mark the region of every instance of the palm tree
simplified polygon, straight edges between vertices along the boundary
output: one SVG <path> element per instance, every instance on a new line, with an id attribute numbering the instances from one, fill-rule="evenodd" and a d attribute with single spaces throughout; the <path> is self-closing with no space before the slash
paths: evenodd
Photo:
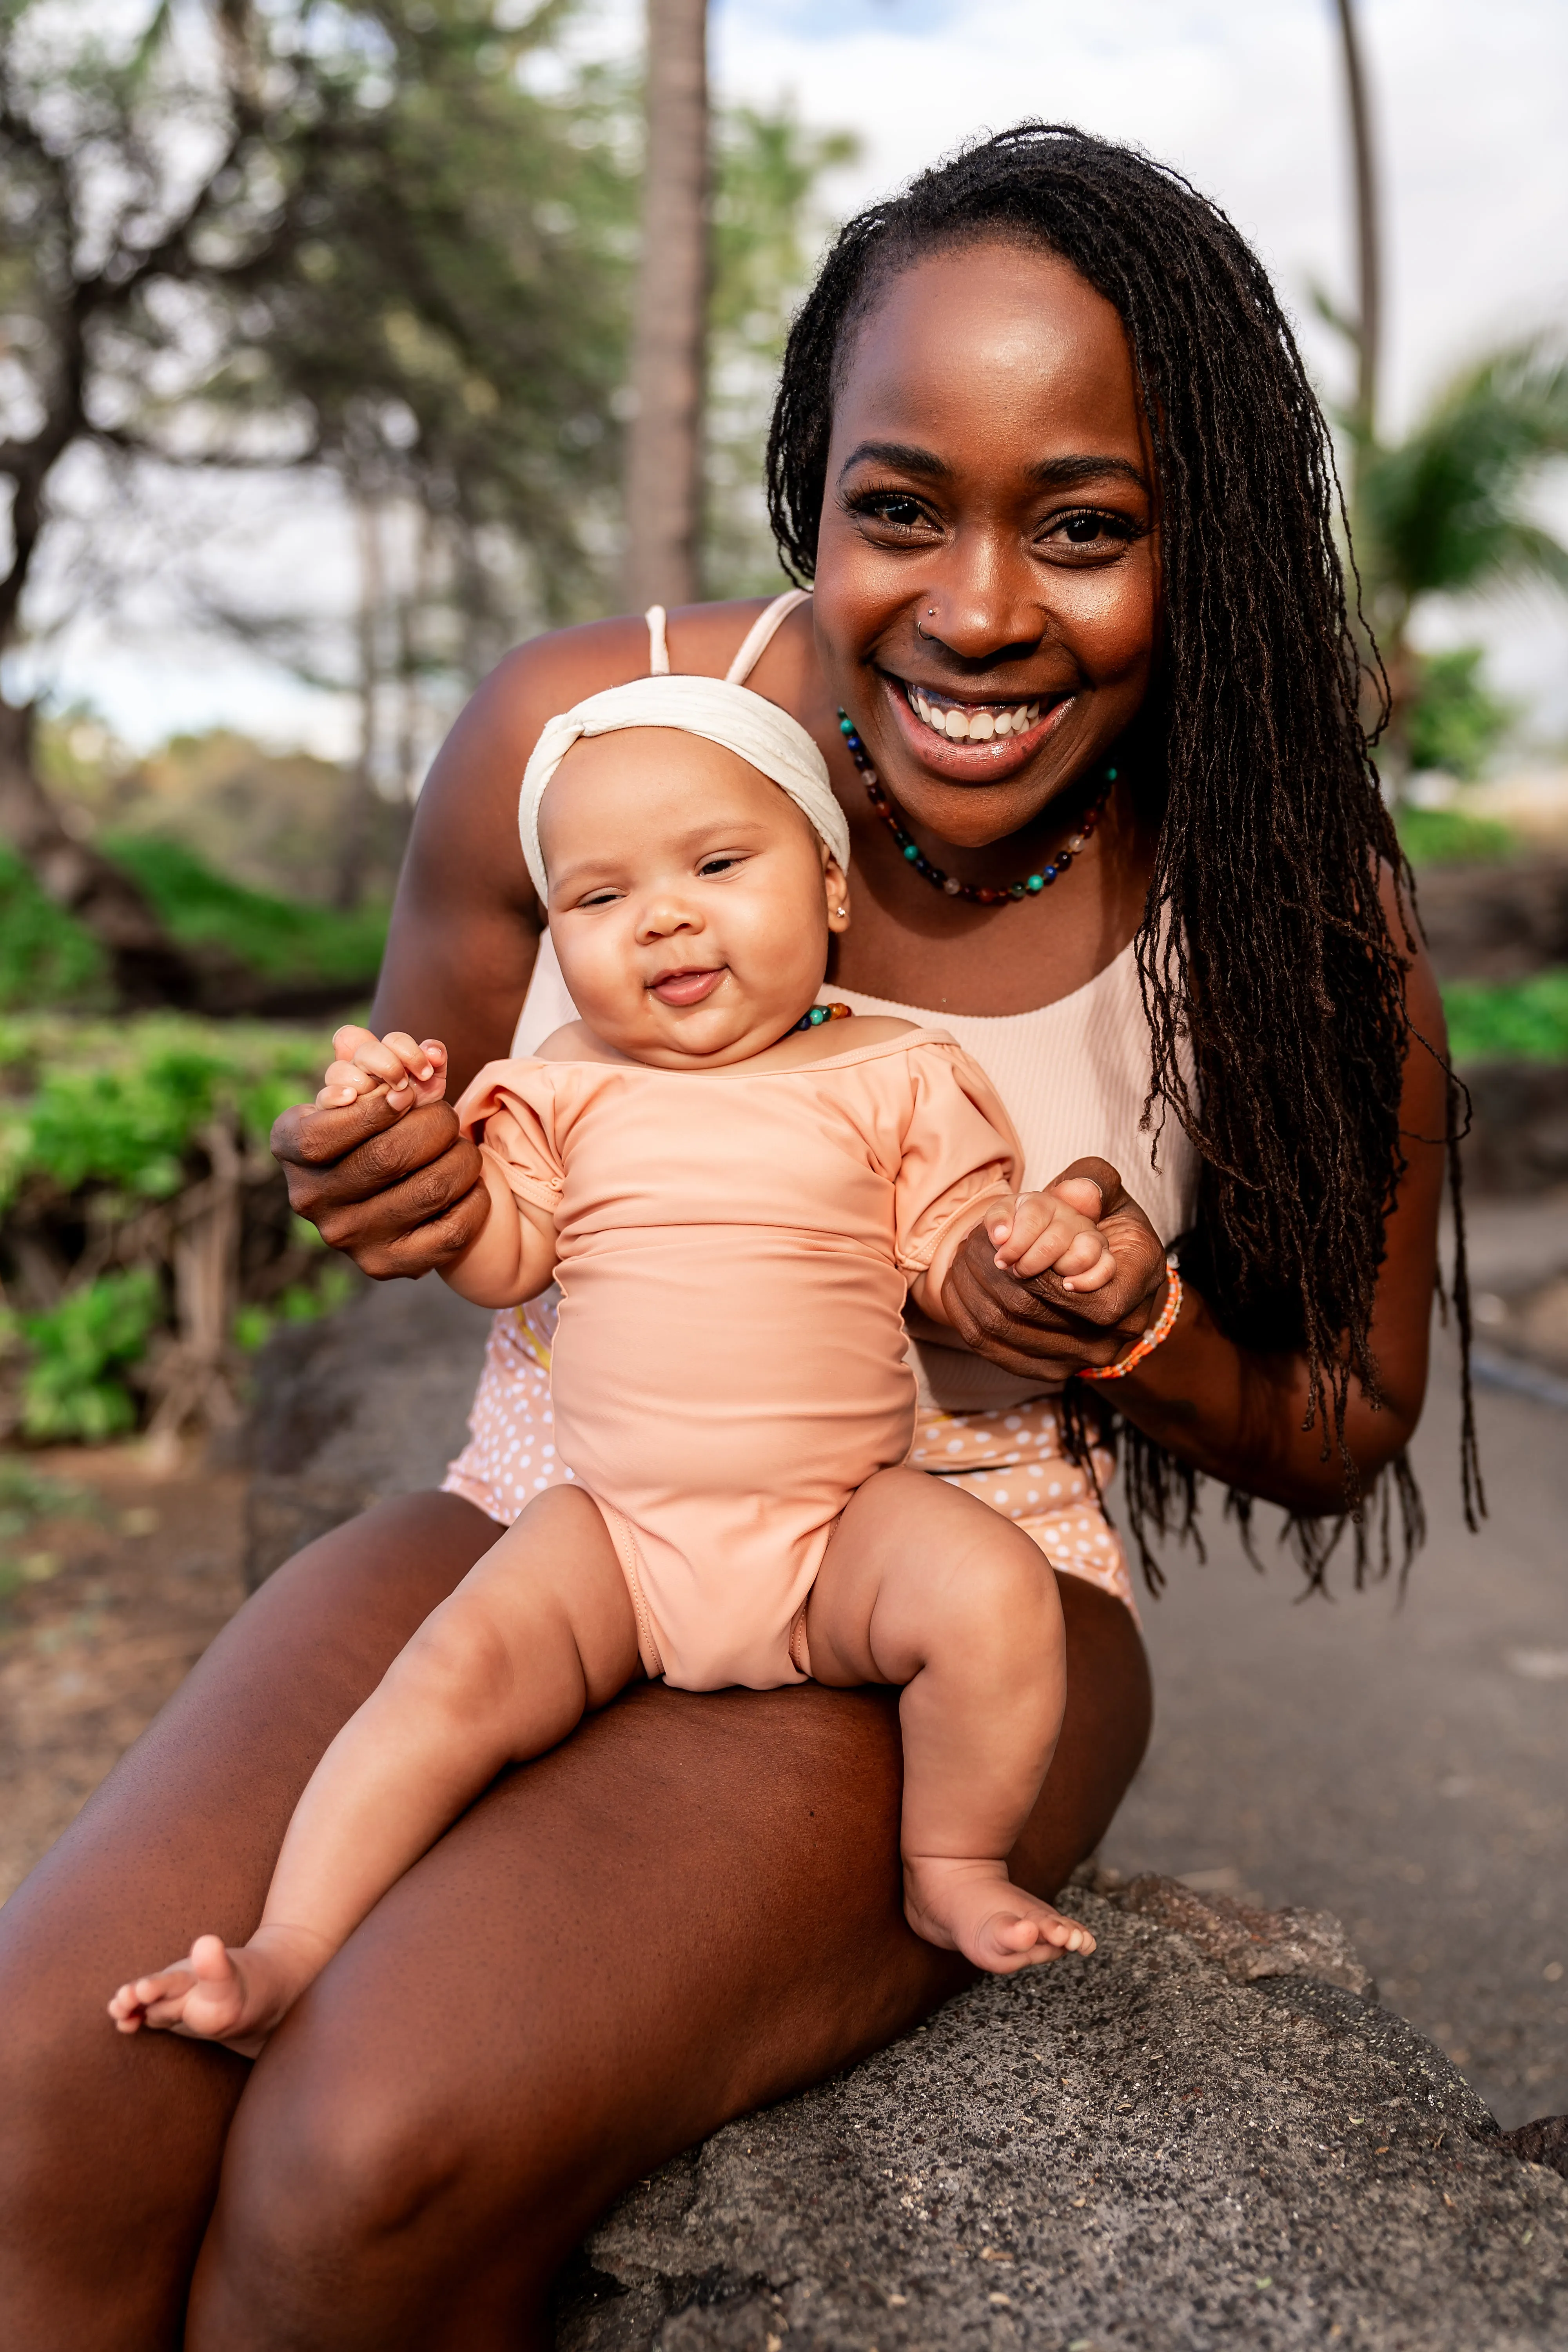
<path id="1" fill-rule="evenodd" d="M 1557 345 L 1539 337 L 1489 356 L 1454 378 L 1402 442 L 1387 446 L 1369 435 L 1358 446 L 1352 524 L 1365 608 L 1387 669 L 1392 707 L 1385 741 L 1391 781 L 1397 786 L 1408 766 L 1409 719 L 1420 688 L 1421 665 L 1408 640 L 1412 614 L 1421 598 L 1543 581 L 1568 591 L 1568 549 L 1531 515 L 1531 496 L 1547 467 L 1568 453 L 1568 360 Z"/>
<path id="2" fill-rule="evenodd" d="M 623 585 L 632 607 L 694 602 L 698 593 L 705 335 L 708 292 L 710 145 L 706 74 L 706 0 L 647 0 L 647 142 L 642 255 L 635 315 L 626 459 L 626 539 Z"/>

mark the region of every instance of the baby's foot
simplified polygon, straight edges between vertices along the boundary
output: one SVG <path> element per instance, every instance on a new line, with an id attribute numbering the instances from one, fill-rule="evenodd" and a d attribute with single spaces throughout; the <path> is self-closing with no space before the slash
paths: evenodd
<path id="1" fill-rule="evenodd" d="M 995 1861 L 905 1856 L 906 1916 L 917 1933 L 941 1948 L 958 1949 L 977 1967 L 995 1973 L 1009 1973 L 1055 1959 L 1065 1950 L 1087 1954 L 1096 1949 L 1091 1932 L 1011 1882 L 1005 1864 Z"/>
<path id="2" fill-rule="evenodd" d="M 214 1934 L 196 1937 L 187 1958 L 121 1986 L 107 2006 L 121 2033 L 134 2033 L 143 2026 L 217 2041 L 245 2055 L 255 2055 L 320 1968 L 321 1958 L 297 1947 L 297 1937 L 275 1928 L 260 1930 L 252 1943 L 230 1950 Z"/>

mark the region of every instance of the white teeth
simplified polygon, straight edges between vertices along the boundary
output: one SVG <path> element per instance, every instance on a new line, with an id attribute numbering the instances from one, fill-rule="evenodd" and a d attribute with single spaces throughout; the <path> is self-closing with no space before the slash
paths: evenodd
<path id="1" fill-rule="evenodd" d="M 982 742 L 1026 731 L 1039 721 L 1040 705 L 1037 702 L 1023 706 L 1010 706 L 994 710 L 982 709 L 968 714 L 955 707 L 941 708 L 930 702 L 919 689 L 910 689 L 910 699 L 918 717 L 935 732 L 954 742 L 968 740 Z"/>

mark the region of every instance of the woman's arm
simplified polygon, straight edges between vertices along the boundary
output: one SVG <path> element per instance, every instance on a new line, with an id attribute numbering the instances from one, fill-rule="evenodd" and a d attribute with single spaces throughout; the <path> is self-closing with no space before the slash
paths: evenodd
<path id="1" fill-rule="evenodd" d="M 1131 1422 L 1194 1467 L 1293 1510 L 1332 1514 L 1343 1506 L 1343 1471 L 1331 1435 L 1325 1454 L 1322 1414 L 1304 1429 L 1309 1398 L 1307 1365 L 1300 1352 L 1244 1350 L 1221 1332 L 1206 1302 L 1189 1286 L 1171 1337 L 1113 1390 L 1113 1402 Z M 1402 1140 L 1407 1164 L 1388 1223 L 1369 1338 L 1384 1399 L 1376 1408 L 1352 1381 L 1346 1415 L 1345 1443 L 1363 1480 L 1372 1478 L 1406 1444 L 1415 1427 L 1425 1397 L 1447 1114 L 1446 1073 L 1436 1057 L 1447 1045 L 1440 994 L 1424 951 L 1406 981 L 1413 1035 L 1402 1096 Z M 955 1266 L 945 1294 L 951 1318 L 970 1345 L 1009 1369 L 1045 1380 L 1113 1360 L 1158 1313 L 1164 1293 L 1163 1252 L 1147 1221 L 1105 1163 L 1085 1160 L 1069 1171 L 1112 1181 L 1106 1209 L 1120 1228 L 1113 1246 L 1129 1271 L 1072 1311 L 1048 1275 L 1027 1286 L 1005 1282 L 984 1248 L 967 1248 Z"/>

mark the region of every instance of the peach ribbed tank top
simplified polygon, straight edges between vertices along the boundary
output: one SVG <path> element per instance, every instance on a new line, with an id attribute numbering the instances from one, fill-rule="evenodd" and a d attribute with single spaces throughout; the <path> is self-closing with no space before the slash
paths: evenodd
<path id="1" fill-rule="evenodd" d="M 1084 986 L 1055 1003 L 1014 1015 L 980 1016 L 883 1000 L 840 987 L 820 992 L 864 1013 L 900 1016 L 921 1027 L 939 1025 L 956 1039 L 996 1087 L 1025 1148 L 1026 1185 L 1047 1183 L 1069 1160 L 1093 1152 L 1111 1162 L 1167 1244 L 1191 1227 L 1196 1211 L 1198 1155 L 1174 1119 L 1167 1115 L 1158 1135 L 1139 1131 L 1151 1066 L 1151 1043 L 1141 998 L 1134 945 L 1131 943 Z M 952 1411 L 1004 1410 L 1037 1391 L 951 1343 L 951 1333 L 914 1330 L 922 1401 Z M 546 931 L 514 1033 L 511 1055 L 531 1057 L 546 1036 L 577 1016 Z M 742 683 L 781 621 L 805 595 L 794 590 L 778 598 L 759 617 L 731 666 L 730 677 Z M 663 611 L 649 614 L 651 669 L 667 671 Z"/>

